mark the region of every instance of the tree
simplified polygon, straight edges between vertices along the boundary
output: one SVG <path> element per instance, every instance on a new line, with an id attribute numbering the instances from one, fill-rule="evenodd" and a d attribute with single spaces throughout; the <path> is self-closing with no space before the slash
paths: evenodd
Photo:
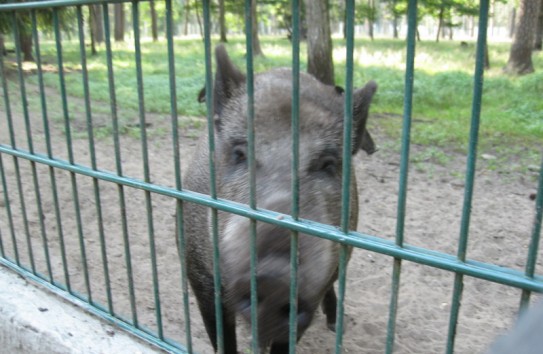
<path id="1" fill-rule="evenodd" d="M 29 12 L 17 11 L 15 23 L 17 27 L 18 37 L 16 40 L 23 55 L 23 61 L 34 61 L 33 52 L 32 20 Z M 36 10 L 36 24 L 39 31 L 51 31 L 53 27 L 52 20 L 52 11 L 47 9 Z M 57 12 L 61 28 L 67 33 L 73 30 L 72 25 L 76 19 L 73 8 L 62 8 Z M 0 12 L 0 34 L 14 34 L 12 13 L 6 12 Z M 0 4 L 11 2 L 8 0 L 0 0 Z"/>
<path id="2" fill-rule="evenodd" d="M 119 42 L 124 41 L 125 18 L 124 8 L 123 3 L 119 3 L 114 5 L 114 39 Z"/>
<path id="3" fill-rule="evenodd" d="M 7 54 L 4 43 L 4 39 L 3 34 L 0 34 L 0 56 L 5 56 Z"/>
<path id="4" fill-rule="evenodd" d="M 23 61 L 34 61 L 34 58 L 32 53 L 33 45 L 32 36 L 30 32 L 25 30 L 21 30 L 19 33 L 19 42 L 20 48 L 23 54 Z"/>
<path id="5" fill-rule="evenodd" d="M 374 35 L 373 28 L 378 16 L 377 9 L 375 4 L 375 0 L 367 0 L 367 2 L 361 2 L 356 4 L 355 14 L 357 22 L 362 23 L 366 23 L 368 28 L 368 33 L 371 39 L 374 40 Z"/>
<path id="6" fill-rule="evenodd" d="M 513 7 L 511 11 L 510 19 L 509 32 L 509 37 L 512 38 L 513 38 L 516 25 L 516 8 Z"/>
<path id="7" fill-rule="evenodd" d="M 438 20 L 438 26 L 436 34 L 436 42 L 439 41 L 440 36 L 444 37 L 445 33 L 445 28 L 447 28 L 449 32 L 449 39 L 452 39 L 452 34 L 453 28 L 458 26 L 459 24 L 453 22 L 454 16 L 475 16 L 478 12 L 478 4 L 471 0 L 422 0 L 421 4 L 423 17 L 425 15 L 432 16 Z"/>
<path id="8" fill-rule="evenodd" d="M 328 0 L 304 0 L 307 29 L 308 70 L 308 72 L 325 84 L 333 85 L 335 81 L 334 78 L 334 68 L 332 54 L 332 45 L 328 7 Z"/>
<path id="9" fill-rule="evenodd" d="M 263 52 L 261 48 L 260 42 L 258 34 L 258 24 L 257 5 L 257 1 L 255 0 L 251 0 L 251 9 L 252 31 L 252 43 L 253 55 L 256 56 L 264 56 Z"/>
<path id="10" fill-rule="evenodd" d="M 200 12 L 200 11 L 204 10 L 202 8 L 202 2 L 197 0 L 193 1 L 187 0 L 184 5 L 185 21 L 184 31 L 184 35 L 188 35 L 188 26 L 191 18 L 190 14 L 193 9 L 194 11 L 200 31 L 201 36 L 203 39 L 204 35 L 204 34 Z"/>
<path id="11" fill-rule="evenodd" d="M 102 9 L 101 5 L 89 5 L 89 18 L 90 16 L 89 23 L 92 37 L 94 35 L 94 40 L 98 43 L 103 43 L 104 39 L 104 33 L 102 21 Z"/>
<path id="12" fill-rule="evenodd" d="M 543 0 L 541 0 L 540 3 L 539 15 L 534 44 L 534 50 L 538 50 L 538 51 L 542 50 L 543 38 Z"/>
<path id="13" fill-rule="evenodd" d="M 532 54 L 539 10 L 540 0 L 521 0 L 519 5 L 517 26 L 516 26 L 513 40 L 510 51 L 508 62 L 504 68 L 504 72 L 517 75 L 527 74 L 534 71 L 532 60 Z"/>
<path id="14" fill-rule="evenodd" d="M 291 2 L 286 0 L 277 0 L 268 6 L 271 6 L 271 15 L 277 22 L 279 28 L 287 31 L 287 38 L 290 40 L 293 34 L 293 28 L 292 7 Z M 299 30 L 299 34 L 300 40 L 305 40 L 307 33 L 307 28 L 305 18 L 305 14 L 302 6 L 300 9 Z"/>
<path id="15" fill-rule="evenodd" d="M 397 38 L 399 37 L 398 28 L 398 23 L 401 16 L 406 13 L 402 11 L 396 6 L 399 1 L 400 0 L 385 0 L 383 1 L 387 4 L 386 6 L 388 10 L 392 16 L 393 32 L 393 38 Z"/>
<path id="16" fill-rule="evenodd" d="M 154 0 L 150 0 L 149 2 L 150 8 L 151 21 L 152 35 L 153 41 L 158 41 L 158 37 L 157 20 L 157 13 L 155 8 L 155 4 Z"/>
<path id="17" fill-rule="evenodd" d="M 219 0 L 219 22 L 220 38 L 220 42 L 226 43 L 227 41 L 226 32 L 225 9 L 225 0 Z"/>
<path id="18" fill-rule="evenodd" d="M 17 27 L 18 36 L 17 40 L 21 51 L 23 54 L 23 61 L 34 61 L 32 50 L 33 47 L 32 42 L 32 31 L 30 14 L 26 12 L 16 12 L 16 18 L 15 23 Z M 13 18 L 11 13 L 4 12 L 0 14 L 0 33 L 3 34 L 13 33 Z M 5 51 L 3 40 L 2 38 L 0 50 Z M 7 3 L 7 0 L 2 0 L 0 3 Z"/>
<path id="19" fill-rule="evenodd" d="M 430 16 L 438 20 L 438 25 L 436 35 L 436 42 L 446 34 L 445 29 L 447 29 L 449 38 L 452 40 L 453 34 L 453 28 L 460 26 L 462 23 L 455 23 L 452 19 L 462 16 L 477 16 L 478 12 L 478 2 L 473 0 L 418 0 L 417 13 L 417 26 L 425 16 Z M 408 0 L 385 0 L 388 4 L 388 8 L 396 22 L 394 28 L 397 24 L 397 20 L 403 15 L 407 13 Z M 420 40 L 420 35 L 417 28 L 417 40 Z M 397 37 L 397 28 L 394 29 L 394 36 Z M 497 1 L 504 1 L 502 0 L 494 0 Z"/>
<path id="20" fill-rule="evenodd" d="M 97 53 L 96 47 L 96 43 L 103 43 L 104 39 L 103 29 L 101 19 L 101 13 L 102 11 L 100 5 L 88 5 L 89 13 L 89 30 L 91 42 L 91 52 L 93 55 Z"/>

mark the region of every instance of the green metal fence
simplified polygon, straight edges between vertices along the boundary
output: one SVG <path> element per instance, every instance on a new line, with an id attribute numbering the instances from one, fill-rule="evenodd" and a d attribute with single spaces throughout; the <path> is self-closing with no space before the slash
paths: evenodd
<path id="1" fill-rule="evenodd" d="M 351 146 L 352 101 L 353 92 L 354 1 L 346 1 L 345 151 L 343 151 L 342 223 L 340 228 L 299 219 L 298 141 L 299 89 L 298 74 L 300 69 L 300 1 L 293 0 L 292 68 L 292 215 L 281 214 L 257 208 L 255 197 L 253 61 L 250 13 L 251 1 L 245 1 L 248 109 L 247 121 L 251 201 L 248 206 L 216 198 L 213 161 L 209 166 L 212 178 L 210 195 L 202 195 L 183 189 L 181 184 L 181 162 L 175 70 L 185 70 L 176 67 L 173 39 L 172 0 L 165 0 L 168 65 L 171 110 L 171 143 L 175 180 L 172 186 L 153 183 L 146 127 L 148 122 L 140 44 L 140 1 L 130 1 L 143 176 L 139 179 L 124 170 L 116 95 L 120 83 L 116 78 L 108 5 L 124 1 L 60 0 L 0 5 L 0 12 L 9 14 L 13 38 L 19 38 L 18 17 L 29 15 L 36 61 L 37 86 L 31 93 L 39 95 L 39 107 L 30 108 L 21 50 L 16 39 L 16 77 L 10 77 L 0 55 L 3 102 L 1 127 L 5 127 L 7 139 L 0 141 L 0 178 L 2 182 L 4 210 L 0 219 L 0 263 L 100 316 L 170 352 L 192 352 L 190 305 L 183 252 L 180 253 L 180 298 L 182 302 L 185 334 L 184 345 L 172 340 L 164 333 L 163 314 L 171 309 L 164 309 L 161 301 L 160 277 L 155 240 L 157 226 L 154 203 L 160 195 L 176 202 L 179 246 L 184 247 L 182 205 L 190 201 L 212 208 L 218 340 L 222 352 L 222 330 L 220 322 L 220 290 L 217 211 L 232 213 L 251 219 L 251 263 L 255 269 L 256 222 L 270 223 L 291 230 L 291 275 L 297 274 L 298 232 L 342 243 L 339 273 L 336 352 L 342 352 L 347 253 L 347 245 L 386 255 L 394 258 L 388 323 L 386 353 L 393 353 L 402 265 L 406 260 L 455 273 L 446 353 L 453 353 L 465 275 L 521 289 L 520 308 L 527 307 L 531 292 L 543 292 L 543 278 L 535 274 L 543 213 L 543 163 L 539 175 L 536 210 L 525 272 L 471 260 L 466 256 L 475 176 L 479 121 L 483 94 L 484 50 L 486 41 L 489 0 L 480 0 L 479 29 L 474 75 L 472 114 L 460 237 L 456 256 L 404 244 L 404 231 L 411 132 L 417 1 L 409 0 L 406 67 L 405 67 L 405 93 L 395 242 L 348 229 Z M 112 171 L 99 168 L 96 160 L 95 124 L 90 99 L 85 41 L 88 40 L 83 28 L 83 5 L 101 5 L 110 99 L 109 122 L 113 138 Z M 84 97 L 80 103 L 84 108 L 89 164 L 77 161 L 73 151 L 73 122 L 66 88 L 66 68 L 63 66 L 63 40 L 59 15 L 64 8 L 75 9 Z M 149 249 L 148 265 L 154 302 L 149 307 L 154 309 L 153 330 L 137 316 L 133 247 L 126 205 L 133 203 L 128 195 L 132 190 L 143 191 L 144 197 L 139 208 L 145 210 Z M 45 84 L 36 11 L 47 9 L 51 15 L 56 46 L 55 66 L 60 97 L 57 108 L 63 122 L 66 153 L 53 152 L 51 126 L 51 98 Z M 125 311 L 117 310 L 110 277 L 110 251 L 107 249 L 112 236 L 104 229 L 104 185 L 114 186 L 119 209 L 120 231 L 125 259 L 126 289 L 129 306 Z M 94 220 L 97 227 L 90 233 L 97 237 L 99 259 L 90 259 L 88 253 L 89 221 L 81 214 L 80 188 L 89 188 L 95 205 Z M 212 87 L 210 0 L 203 1 L 206 87 Z M 67 252 L 79 252 L 84 285 L 75 288 L 67 260 Z M 99 295 L 93 289 L 88 264 L 99 262 L 105 295 Z M 206 91 L 210 151 L 214 151 L 211 89 Z M 72 207 L 60 200 L 59 180 L 69 184 Z M 253 307 L 252 314 L 252 351 L 258 352 L 257 316 Z M 30 109 L 41 112 L 42 127 L 31 126 Z M 58 239 L 59 261 L 52 260 L 51 238 Z M 290 326 L 291 352 L 296 348 L 296 325 Z M 11 107 L 21 105 L 23 123 L 14 118 Z M 251 299 L 256 300 L 256 275 L 251 273 Z M 297 298 L 296 276 L 291 276 L 291 299 Z M 296 301 L 291 301 L 290 324 L 296 323 Z M 75 226 L 73 230 L 65 230 L 67 208 Z M 20 91 L 14 103 L 10 82 L 15 82 Z M 44 219 L 44 208 L 52 209 L 53 219 Z M 70 249 L 68 238 L 76 237 L 78 246 Z M 46 169 L 49 180 L 44 182 L 38 171 Z M 16 125 L 24 124 L 24 134 L 17 134 Z M 44 150 L 36 149 L 36 136 Z M 52 196 L 45 203 L 44 194 Z M 81 187 L 88 180 L 90 185 Z"/>

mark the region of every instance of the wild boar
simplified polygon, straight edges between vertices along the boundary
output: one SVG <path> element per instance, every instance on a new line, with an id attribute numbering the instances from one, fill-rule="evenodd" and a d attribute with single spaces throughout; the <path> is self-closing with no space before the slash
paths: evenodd
<path id="1" fill-rule="evenodd" d="M 300 73 L 300 170 L 300 217 L 332 225 L 340 225 L 342 170 L 344 95 L 341 89 L 322 84 L 309 74 Z M 257 207 L 287 214 L 291 213 L 291 151 L 292 73 L 290 69 L 278 68 L 254 76 L 254 102 L 256 181 Z M 213 105 L 215 142 L 216 188 L 218 197 L 241 203 L 249 204 L 249 180 L 247 146 L 247 103 L 246 78 L 232 62 L 223 46 L 217 46 L 216 51 L 216 73 L 213 91 Z M 288 353 L 290 258 L 290 230 L 258 221 L 257 232 L 258 335 L 260 348 L 270 348 L 271 354 Z M 235 322 L 236 313 L 250 321 L 250 260 L 249 239 L 250 219 L 219 211 L 218 222 L 220 265 L 222 275 L 224 339 L 226 353 L 237 353 Z M 336 316 L 336 297 L 333 284 L 337 279 L 339 244 L 300 233 L 299 237 L 298 300 L 297 328 L 298 340 L 310 324 L 317 308 L 322 303 L 329 327 L 334 331 Z M 214 296 L 210 209 L 200 205 L 186 202 L 184 217 L 188 273 L 190 284 L 196 296 L 208 335 L 215 350 L 217 350 Z M 378 85 L 371 81 L 353 93 L 353 134 L 352 155 L 362 148 L 368 153 L 374 152 L 373 140 L 366 130 L 369 106 Z M 206 194 L 210 191 L 208 136 L 204 133 L 184 179 L 186 189 Z M 356 180 L 353 171 L 350 188 L 350 229 L 357 227 L 358 205 Z"/>

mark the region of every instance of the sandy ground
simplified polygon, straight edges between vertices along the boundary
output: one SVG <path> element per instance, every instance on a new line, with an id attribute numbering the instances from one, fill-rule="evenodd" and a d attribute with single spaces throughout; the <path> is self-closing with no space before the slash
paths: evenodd
<path id="1" fill-rule="evenodd" d="M 161 318 L 164 335 L 180 342 L 186 342 L 179 263 L 175 245 L 174 228 L 175 201 L 159 195 L 151 195 L 152 225 L 147 220 L 146 194 L 141 190 L 125 188 L 127 226 L 137 314 L 131 312 L 121 212 L 118 186 L 101 180 L 94 189 L 93 179 L 79 175 L 74 177 L 61 170 L 54 170 L 60 214 L 56 215 L 49 167 L 36 165 L 42 211 L 38 210 L 31 163 L 18 160 L 22 197 L 16 182 L 17 171 L 14 158 L 0 154 L 5 175 L 14 228 L 11 233 L 7 206 L 2 198 L 0 202 L 0 227 L 3 250 L 7 258 L 16 259 L 16 250 L 21 263 L 30 267 L 28 243 L 32 245 L 36 271 L 48 276 L 44 250 L 50 255 L 53 280 L 62 283 L 69 282 L 72 291 L 87 295 L 90 287 L 93 302 L 108 306 L 103 261 L 107 256 L 113 312 L 153 331 L 158 330 L 157 303 L 154 294 L 149 232 L 152 228 L 155 242 Z M 468 258 L 524 270 L 534 212 L 534 203 L 529 196 L 536 191 L 535 172 L 520 174 L 486 170 L 482 160 L 477 175 L 468 252 Z M 406 243 L 456 255 L 464 190 L 465 155 L 446 151 L 448 159 L 444 167 L 430 159 L 417 162 L 410 168 L 405 233 Z M 454 274 L 418 264 L 403 262 L 395 352 L 426 354 L 443 352 L 445 347 Z M 392 258 L 365 250 L 355 250 L 348 271 L 344 353 L 379 353 L 384 352 L 391 284 Z M 358 156 L 355 161 L 360 192 L 360 222 L 358 230 L 392 240 L 395 234 L 399 168 L 398 143 L 384 137 L 379 128 L 379 119 L 397 119 L 388 117 L 374 117 L 370 126 L 381 151 L 370 157 Z M 455 353 L 482 353 L 495 336 L 513 324 L 519 304 L 520 290 L 476 279 L 466 278 L 458 329 Z M 175 179 L 169 117 L 149 114 L 147 118 L 149 138 L 148 151 L 151 182 L 162 186 L 175 187 Z M 299 344 L 298 354 L 332 353 L 336 336 L 327 330 L 323 316 L 320 312 Z M 142 149 L 138 138 L 126 133 L 121 139 L 122 173 L 127 177 L 143 179 Z M 83 116 L 74 113 L 72 124 L 74 162 L 90 167 L 91 161 Z M 113 138 L 107 136 L 96 141 L 96 160 L 99 170 L 116 172 Z M 211 353 L 207 338 L 194 302 L 191 297 L 190 320 L 194 350 L 203 353 Z M 182 168 L 186 168 L 198 135 L 203 128 L 186 127 L 180 130 Z M 66 139 L 61 121 L 51 121 L 52 152 L 57 159 L 67 159 Z M 23 116 L 15 95 L 12 104 L 16 145 L 22 149 L 28 149 Z M 30 118 L 34 151 L 41 153 L 47 152 L 41 115 L 37 110 Z M 0 143 L 10 145 L 4 102 L 0 103 Z M 60 237 L 64 239 L 69 279 L 64 276 Z M 108 116 L 94 115 L 95 127 L 110 125 Z M 96 189 L 100 197 L 101 223 L 98 217 Z M 541 275 L 543 258 L 540 253 L 536 271 Z M 80 100 L 70 98 L 71 105 L 83 107 Z M 422 151 L 422 147 L 413 145 L 412 156 Z M 25 203 L 26 230 L 20 203 Z M 88 266 L 88 289 L 83 258 Z M 49 110 L 60 111 L 60 106 L 50 105 Z M 78 186 L 75 200 L 72 180 Z M 38 214 L 43 213 L 43 233 Z M 29 87 L 30 94 L 37 94 L 36 87 Z M 106 242 L 102 252 L 101 232 Z M 246 332 L 241 330 L 239 335 L 246 338 Z M 78 217 L 83 224 L 78 230 Z M 44 235 L 48 245 L 44 249 Z"/>

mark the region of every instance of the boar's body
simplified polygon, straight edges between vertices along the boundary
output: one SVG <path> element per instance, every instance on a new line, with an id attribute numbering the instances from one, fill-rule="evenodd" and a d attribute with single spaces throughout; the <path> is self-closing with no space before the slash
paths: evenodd
<path id="1" fill-rule="evenodd" d="M 340 225 L 341 196 L 341 167 L 344 96 L 333 87 L 324 85 L 309 75 L 300 74 L 300 217 L 332 225 Z M 258 207 L 288 214 L 291 210 L 291 71 L 287 69 L 275 69 L 255 76 L 254 83 L 256 194 Z M 231 63 L 223 47 L 217 47 L 217 70 L 214 89 L 216 186 L 218 197 L 242 203 L 249 204 L 249 180 L 247 164 L 247 99 L 244 76 Z M 260 221 L 257 225 L 257 259 L 259 339 L 262 348 L 270 346 L 273 354 L 288 352 L 288 337 L 290 262 L 290 231 Z M 238 312 L 249 321 L 250 315 L 250 273 L 249 238 L 250 220 L 237 215 L 219 212 L 218 228 L 222 278 L 224 336 L 226 353 L 237 353 L 235 334 L 235 316 Z M 337 277 L 339 245 L 333 242 L 301 234 L 299 238 L 299 254 L 298 339 L 309 325 L 316 309 L 321 302 L 330 328 L 334 329 L 336 299 L 333 284 Z M 197 298 L 207 332 L 216 351 L 216 341 L 211 232 L 211 214 L 208 208 L 187 202 L 184 215 L 189 280 Z M 210 187 L 208 137 L 205 133 L 199 143 L 192 163 L 184 181 L 184 188 L 209 195 Z M 376 89 L 375 83 L 371 82 L 353 95 L 354 102 L 353 153 L 368 143 L 365 127 L 369 104 Z M 356 180 L 353 173 L 351 177 L 351 202 L 350 229 L 356 229 L 358 206 Z"/>

